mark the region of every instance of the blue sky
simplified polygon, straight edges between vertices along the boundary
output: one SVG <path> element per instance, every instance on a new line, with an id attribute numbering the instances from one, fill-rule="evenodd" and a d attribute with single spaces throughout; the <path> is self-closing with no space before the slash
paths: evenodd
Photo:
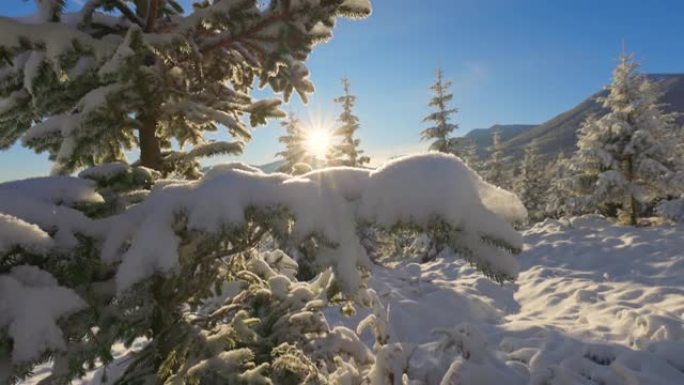
<path id="1" fill-rule="evenodd" d="M 426 105 L 435 68 L 441 66 L 447 77 L 453 80 L 454 103 L 460 110 L 454 120 L 461 125 L 460 135 L 474 128 L 488 127 L 493 124 L 540 123 L 573 106 L 608 82 L 623 42 L 642 62 L 644 72 L 661 73 L 684 72 L 684 0 L 374 0 L 374 14 L 368 20 L 339 22 L 332 41 L 316 48 L 308 63 L 317 91 L 306 107 L 296 100 L 289 106 L 305 120 L 310 116 L 333 120 L 338 112 L 331 99 L 341 92 L 339 78 L 346 76 L 352 81 L 352 92 L 358 96 L 357 114 L 362 124 L 359 134 L 363 147 L 372 158 L 379 159 L 424 148 L 419 139 L 422 117 L 428 113 Z M 0 180 L 45 174 L 50 168 L 45 156 L 14 148 L 0 154 Z M 278 124 L 257 128 L 243 155 L 234 159 L 259 164 L 269 162 L 279 149 L 277 138 L 282 132 Z M 0 16 L 30 14 L 33 4 L 20 0 L 3 0 L 0 4 Z"/>

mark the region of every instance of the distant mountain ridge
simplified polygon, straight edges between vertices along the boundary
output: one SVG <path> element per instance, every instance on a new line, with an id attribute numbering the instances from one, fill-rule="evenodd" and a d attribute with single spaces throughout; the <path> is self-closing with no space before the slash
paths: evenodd
<path id="1" fill-rule="evenodd" d="M 278 171 L 285 163 L 285 160 L 279 159 L 266 164 L 258 165 L 253 166 L 257 168 L 266 173 L 273 173 Z M 321 168 L 325 166 L 325 161 L 317 158 L 312 166 L 314 169 Z"/>
<path id="2" fill-rule="evenodd" d="M 499 130 L 501 137 L 504 142 L 512 139 L 535 127 L 535 125 L 525 124 L 513 124 L 505 125 L 497 124 L 487 128 L 482 128 L 474 129 L 468 132 L 465 137 L 475 142 L 478 154 L 481 157 L 485 155 L 489 152 L 489 147 L 493 146 L 492 135 L 495 130 Z"/>
<path id="3" fill-rule="evenodd" d="M 566 111 L 539 125 L 496 125 L 486 129 L 473 130 L 465 136 L 474 140 L 478 147 L 478 153 L 482 156 L 489 152 L 488 148 L 491 144 L 491 135 L 496 128 L 501 129 L 504 152 L 508 155 L 516 157 L 521 155 L 525 146 L 537 139 L 541 154 L 553 156 L 561 151 L 568 155 L 576 151 L 577 133 L 582 123 L 590 114 L 602 115 L 607 111 L 597 102 L 597 98 L 606 95 L 606 90 L 601 90 L 583 101 L 570 110 Z M 660 83 L 663 91 L 661 102 L 665 111 L 684 113 L 684 74 L 650 74 L 646 75 L 650 80 Z M 684 115 L 680 119 L 680 123 L 684 123 Z"/>

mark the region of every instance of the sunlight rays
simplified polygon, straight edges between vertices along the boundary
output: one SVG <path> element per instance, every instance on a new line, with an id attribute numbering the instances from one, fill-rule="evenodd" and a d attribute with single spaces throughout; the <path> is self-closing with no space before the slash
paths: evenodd
<path id="1" fill-rule="evenodd" d="M 331 135 L 329 131 L 323 129 L 317 128 L 312 129 L 308 130 L 305 144 L 308 152 L 316 158 L 319 159 L 325 158 L 328 151 L 330 147 L 331 141 Z"/>
<path id="2" fill-rule="evenodd" d="M 330 149 L 334 144 L 333 131 L 335 124 L 335 120 L 329 113 L 322 110 L 314 111 L 309 110 L 304 125 L 304 130 L 306 134 L 305 145 L 306 151 L 316 159 L 325 159 Z"/>

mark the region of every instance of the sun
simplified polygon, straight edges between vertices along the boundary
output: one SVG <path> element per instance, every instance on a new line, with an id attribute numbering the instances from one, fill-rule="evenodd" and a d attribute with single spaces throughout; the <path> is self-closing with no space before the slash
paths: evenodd
<path id="1" fill-rule="evenodd" d="M 307 149 L 310 154 L 317 158 L 325 158 L 331 143 L 331 137 L 330 133 L 326 130 L 320 129 L 312 129 L 308 131 L 305 144 Z"/>

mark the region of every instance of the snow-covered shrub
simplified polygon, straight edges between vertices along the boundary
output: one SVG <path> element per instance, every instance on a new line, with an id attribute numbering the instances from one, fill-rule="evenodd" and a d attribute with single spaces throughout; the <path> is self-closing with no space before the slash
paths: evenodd
<path id="1" fill-rule="evenodd" d="M 362 223 L 391 228 L 407 222 L 427 232 L 435 222 L 452 232 L 447 238 L 450 246 L 496 280 L 510 280 L 517 275 L 517 265 L 511 254 L 522 248 L 520 235 L 496 211 L 494 190 L 489 190 L 456 156 L 433 154 L 400 158 L 374 171 L 350 169 L 320 170 L 310 175 L 292 177 L 282 174 L 266 174 L 248 167 L 217 167 L 200 180 L 159 183 L 139 204 L 128 206 L 120 213 L 93 220 L 68 206 L 32 206 L 18 211 L 23 196 L 15 196 L 3 207 L 3 226 L 27 233 L 19 241 L 20 250 L 45 250 L 55 241 L 73 258 L 73 268 L 93 267 L 79 272 L 77 281 L 57 273 L 66 259 L 18 259 L 14 244 L 3 238 L 2 269 L 3 284 L 17 286 L 16 265 L 32 265 L 53 275 L 51 286 L 64 285 L 64 305 L 50 313 L 55 320 L 73 313 L 66 328 L 49 327 L 68 336 L 64 341 L 33 345 L 35 362 L 4 352 L 11 375 L 22 376 L 33 363 L 45 360 L 47 351 L 56 360 L 51 379 L 59 381 L 80 375 L 98 359 L 105 363 L 111 360 L 110 347 L 117 341 L 131 343 L 140 336 L 149 339 L 145 349 L 133 354 L 125 380 L 146 379 L 198 378 L 203 382 L 224 381 L 231 378 L 271 379 L 275 383 L 297 383 L 304 378 L 356 377 L 350 366 L 362 376 L 389 370 L 372 364 L 372 354 L 359 351 L 355 332 L 345 329 L 330 328 L 317 310 L 329 303 L 340 304 L 347 313 L 355 303 L 374 305 L 374 317 L 363 323 L 375 330 L 379 353 L 388 339 L 387 319 L 379 302 L 364 290 L 370 262 L 358 231 Z M 309 285 L 294 280 L 296 263 L 280 251 L 254 252 L 267 235 L 277 244 L 295 246 L 308 242 L 319 277 Z M 24 346 L 30 333 L 15 334 L 10 324 L 18 315 L 3 321 L 3 346 Z M 67 178 L 89 188 L 81 198 L 104 204 L 91 183 L 75 178 Z M 13 314 L 28 309 L 23 302 L 12 302 Z M 21 183 L 14 183 L 11 188 L 22 192 Z M 218 303 L 220 307 L 208 313 L 207 308 Z M 485 191 L 489 194 L 486 201 L 479 196 Z M 500 199 L 511 198 L 502 190 Z M 62 196 L 61 202 L 74 200 Z M 220 294 L 224 287 L 230 295 Z"/>
<path id="2" fill-rule="evenodd" d="M 525 220 L 526 210 L 515 195 L 486 183 L 457 157 L 440 154 L 433 154 L 428 156 L 403 158 L 390 162 L 369 174 L 369 182 L 360 201 L 359 210 L 361 219 L 389 230 L 407 228 L 425 232 L 431 240 L 442 249 L 448 247 L 461 255 L 491 277 L 501 281 L 514 278 L 517 273 L 517 264 L 510 254 L 519 252 L 521 247 L 519 235 L 504 218 Z"/>

